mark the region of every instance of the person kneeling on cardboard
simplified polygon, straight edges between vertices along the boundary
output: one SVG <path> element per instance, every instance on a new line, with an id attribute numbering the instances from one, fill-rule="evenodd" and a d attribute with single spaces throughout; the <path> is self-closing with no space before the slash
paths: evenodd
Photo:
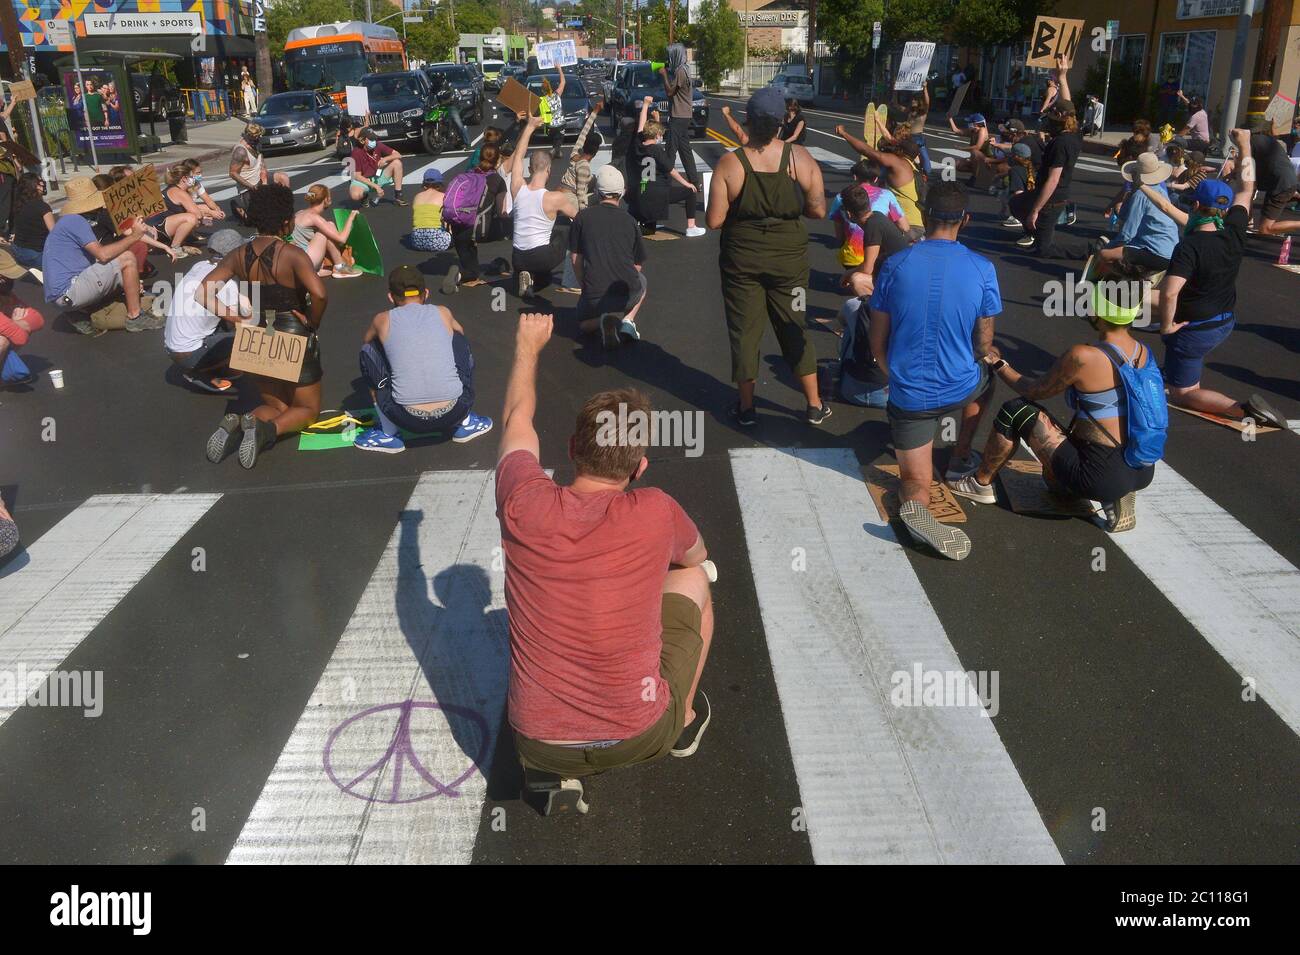
<path id="1" fill-rule="evenodd" d="M 365 334 L 360 357 L 361 373 L 368 383 L 381 427 L 367 429 L 358 435 L 354 445 L 361 450 L 397 453 L 405 450 L 400 430 L 422 435 L 451 432 L 453 442 L 466 443 L 492 430 L 492 419 L 471 412 L 474 400 L 473 373 L 474 363 L 464 331 L 448 308 L 430 304 L 422 273 L 410 265 L 395 268 L 389 275 L 389 298 L 394 307 L 376 315 Z"/>

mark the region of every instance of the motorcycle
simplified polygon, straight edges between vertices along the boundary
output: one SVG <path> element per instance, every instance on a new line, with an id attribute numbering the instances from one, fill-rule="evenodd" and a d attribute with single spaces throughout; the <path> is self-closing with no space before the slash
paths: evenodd
<path id="1" fill-rule="evenodd" d="M 462 139 L 455 125 L 451 120 L 450 111 L 453 107 L 454 96 L 447 89 L 439 92 L 436 104 L 431 107 L 426 115 L 422 135 L 422 144 L 425 151 L 435 156 L 445 150 L 456 148 L 462 145 Z"/>

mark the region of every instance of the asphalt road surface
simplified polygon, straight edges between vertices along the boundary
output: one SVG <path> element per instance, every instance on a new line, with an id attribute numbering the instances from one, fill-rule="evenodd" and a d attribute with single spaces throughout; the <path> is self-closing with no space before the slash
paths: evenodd
<path id="1" fill-rule="evenodd" d="M 102 712 L 0 703 L 0 862 L 950 862 L 1199 863 L 1300 861 L 1295 821 L 1300 810 L 1300 441 L 1293 429 L 1245 439 L 1236 431 L 1173 411 L 1166 460 L 1138 504 L 1138 529 L 1112 538 L 1084 519 L 1021 517 L 1003 505 L 964 507 L 974 552 L 958 564 L 900 542 L 870 502 L 861 467 L 891 461 L 883 412 L 834 403 L 834 417 L 814 430 L 769 335 L 759 393 L 760 427 L 741 433 L 727 419 L 733 393 L 716 266 L 717 234 L 649 243 L 642 343 L 607 355 L 577 332 L 572 298 L 548 290 L 557 325 L 539 372 L 542 463 L 568 478 L 566 443 L 577 407 L 594 390 L 634 384 L 664 410 L 702 413 L 698 457 L 679 447 L 652 448 L 646 482 L 673 494 L 696 520 L 717 564 L 717 635 L 702 685 L 714 702 L 713 723 L 697 755 L 591 779 L 587 817 L 540 818 L 518 800 L 520 774 L 504 719 L 507 633 L 491 478 L 497 435 L 466 444 L 414 443 L 401 455 L 299 450 L 297 438 L 284 440 L 251 471 L 206 462 L 202 449 L 226 402 L 179 386 L 155 332 L 83 339 L 57 321 L 23 353 L 41 378 L 31 390 L 0 392 L 0 491 L 20 522 L 25 548 L 0 567 L 0 674 L 37 670 L 102 674 Z M 1276 242 L 1253 238 L 1239 279 L 1238 330 L 1209 360 L 1204 383 L 1235 395 L 1260 391 L 1292 418 L 1300 418 L 1300 276 L 1274 267 Z M 1021 370 L 1036 372 L 1089 331 L 1080 320 L 1044 317 L 1044 285 L 1081 263 L 1027 258 L 997 222 L 996 199 L 972 193 L 974 219 L 962 239 L 995 262 L 1004 302 L 996 343 Z M 364 407 L 356 358 L 363 328 L 386 301 L 381 279 L 333 280 L 322 332 L 325 407 Z M 520 302 L 482 287 L 444 299 L 466 329 L 477 359 L 478 411 L 499 414 Z M 830 224 L 812 223 L 809 320 L 819 357 L 834 357 L 838 270 Z M 915 671 L 996 679 L 996 716 L 977 707 L 897 706 L 891 695 Z M 1082 246 L 1121 180 L 1109 160 L 1085 155 L 1074 175 L 1080 222 L 1060 234 Z M 435 285 L 452 259 L 404 250 L 411 211 L 386 204 L 366 212 L 388 266 L 417 264 Z M 845 186 L 852 154 L 830 131 L 843 117 L 811 110 L 808 140 L 832 190 Z M 342 187 L 337 164 L 311 155 L 275 157 L 299 194 L 316 181 Z M 714 135 L 693 143 L 698 163 L 711 170 L 727 147 Z M 932 149 L 957 149 L 956 138 L 932 128 Z M 433 157 L 407 157 L 409 183 Z M 448 173 L 465 163 L 462 152 L 435 160 Z M 38 304 L 40 288 L 20 281 L 19 295 Z M 483 248 L 484 261 L 510 253 L 504 243 Z M 67 387 L 53 390 L 48 369 L 63 369 Z"/>

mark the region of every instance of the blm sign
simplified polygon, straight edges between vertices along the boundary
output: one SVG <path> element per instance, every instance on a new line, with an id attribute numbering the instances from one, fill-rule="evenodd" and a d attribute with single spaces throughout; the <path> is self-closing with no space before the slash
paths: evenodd
<path id="1" fill-rule="evenodd" d="M 1043 16 L 1038 16 L 1034 24 L 1026 66 L 1031 67 L 1056 68 L 1056 55 L 1064 54 L 1068 63 L 1072 60 L 1084 30 L 1085 21 Z"/>

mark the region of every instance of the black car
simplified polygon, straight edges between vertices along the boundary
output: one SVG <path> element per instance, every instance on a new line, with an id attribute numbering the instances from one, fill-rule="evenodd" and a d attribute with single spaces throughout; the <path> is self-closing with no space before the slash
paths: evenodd
<path id="1" fill-rule="evenodd" d="M 648 95 L 654 97 L 654 107 L 666 121 L 669 107 L 662 76 L 648 63 L 636 63 L 621 71 L 610 93 L 610 110 L 615 126 L 621 118 L 638 118 L 644 97 Z M 703 135 L 709 124 L 709 106 L 707 100 L 699 89 L 693 86 L 692 134 Z"/>
<path id="2" fill-rule="evenodd" d="M 366 74 L 359 83 L 367 89 L 371 130 L 379 141 L 392 144 L 421 142 L 425 118 L 435 101 L 433 85 L 422 70 Z"/>
<path id="3" fill-rule="evenodd" d="M 263 103 L 253 119 L 266 130 L 261 143 L 265 151 L 298 148 L 322 148 L 332 141 L 341 119 L 341 111 L 331 98 L 318 91 L 294 91 L 271 95 Z"/>
<path id="4" fill-rule="evenodd" d="M 482 121 L 483 103 L 477 78 L 466 65 L 448 63 L 439 63 L 424 68 L 435 88 L 444 79 L 454 91 L 455 98 L 454 103 L 459 110 L 463 121 L 470 125 L 477 124 Z"/>
<path id="5" fill-rule="evenodd" d="M 592 92 L 582 78 L 565 73 L 566 83 L 561 98 L 563 110 L 563 130 L 565 136 L 576 138 L 584 123 L 588 112 L 599 106 L 599 95 Z M 525 77 L 520 79 L 529 91 L 539 96 L 543 96 L 546 82 L 552 91 L 558 88 L 560 77 L 557 71 L 546 71 Z"/>
<path id="6" fill-rule="evenodd" d="M 137 120 L 146 122 L 152 119 L 159 121 L 165 120 L 166 113 L 174 104 L 183 102 L 180 90 L 161 73 L 129 73 L 134 110 Z"/>

